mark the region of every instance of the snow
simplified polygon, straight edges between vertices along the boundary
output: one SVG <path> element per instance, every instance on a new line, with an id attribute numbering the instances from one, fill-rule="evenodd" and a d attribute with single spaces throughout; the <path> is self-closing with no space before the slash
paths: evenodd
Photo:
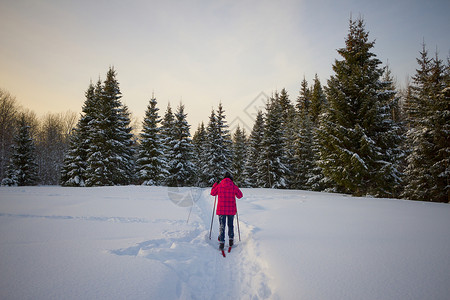
<path id="1" fill-rule="evenodd" d="M 174 188 L 141 186 L 78 188 L 45 186 L 41 187 L 0 187 L 0 299 L 360 299 L 447 299 L 450 294 L 450 205 L 446 204 L 385 199 L 351 197 L 344 195 L 290 190 L 242 189 L 245 197 L 238 201 L 241 240 L 226 258 L 221 257 L 217 247 L 218 223 L 214 216 L 212 240 L 208 239 L 214 198 L 209 195 L 209 189 Z"/>

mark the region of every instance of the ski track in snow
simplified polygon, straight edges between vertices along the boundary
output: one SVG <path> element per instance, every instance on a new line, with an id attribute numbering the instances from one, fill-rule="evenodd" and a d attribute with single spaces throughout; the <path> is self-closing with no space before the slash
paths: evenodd
<path id="1" fill-rule="evenodd" d="M 144 218 L 122 217 L 108 217 L 86 216 L 71 216 L 49 215 L 20 214 L 0 213 L 0 217 L 25 218 L 49 219 L 52 220 L 67 220 L 88 221 L 101 222 L 124 223 L 165 223 L 170 225 L 183 224 L 186 222 L 179 220 L 172 220 L 160 219 L 152 220 Z"/>
<path id="2" fill-rule="evenodd" d="M 110 254 L 122 256 L 133 256 L 158 261 L 173 270 L 181 284 L 177 288 L 177 294 L 180 299 L 272 299 L 276 298 L 271 289 L 267 267 L 257 254 L 258 244 L 251 238 L 256 229 L 240 220 L 241 241 L 239 242 L 237 228 L 235 220 L 235 237 L 236 245 L 229 254 L 226 250 L 226 258 L 223 258 L 218 248 L 217 235 L 218 220 L 215 214 L 211 241 L 209 237 L 209 231 L 212 211 L 211 196 L 209 196 L 209 189 L 206 189 L 197 202 L 192 213 L 191 220 L 191 230 L 167 231 L 163 232 L 163 238 L 145 241 L 127 248 L 109 250 Z M 93 219 L 102 222 L 103 218 Z M 128 220 L 124 221 L 140 221 L 140 220 Z"/>
<path id="3" fill-rule="evenodd" d="M 229 254 L 226 250 L 226 258 L 223 258 L 218 248 L 218 220 L 215 214 L 211 240 L 209 238 L 209 232 L 214 199 L 209 194 L 210 188 L 195 190 L 197 200 L 194 205 L 188 226 L 184 220 L 155 219 L 134 217 L 108 216 L 45 215 L 18 213 L 0 213 L 0 217 L 20 219 L 38 219 L 56 221 L 71 221 L 103 222 L 127 224 L 131 223 L 152 224 L 167 224 L 175 230 L 164 230 L 161 238 L 139 242 L 133 246 L 116 249 L 105 249 L 106 253 L 119 256 L 128 256 L 157 261 L 177 274 L 177 293 L 178 299 L 272 299 L 277 298 L 271 290 L 267 267 L 260 257 L 257 243 L 252 236 L 258 229 L 240 220 L 241 241 L 239 241 L 237 222 L 235 217 L 235 246 Z M 178 190 L 169 189 L 168 194 L 176 192 L 177 196 L 194 195 L 192 190 Z M 103 199 L 120 200 L 124 197 L 104 195 Z M 46 194 L 50 198 L 59 198 L 65 196 L 59 193 Z M 174 228 L 184 228 L 179 231 Z M 30 193 L 24 189 L 23 193 Z M 174 201 L 173 197 L 168 196 Z"/>

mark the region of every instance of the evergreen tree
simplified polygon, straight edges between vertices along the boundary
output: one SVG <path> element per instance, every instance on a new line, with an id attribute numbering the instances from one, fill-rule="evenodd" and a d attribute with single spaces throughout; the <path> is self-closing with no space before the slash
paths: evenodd
<path id="1" fill-rule="evenodd" d="M 318 143 L 316 134 L 317 130 L 319 116 L 326 107 L 326 97 L 316 73 L 312 88 L 308 88 L 305 78 L 302 82 L 300 93 L 297 99 L 297 113 L 295 117 L 295 134 L 290 141 L 294 146 L 292 171 L 293 177 L 293 181 L 292 188 L 320 191 L 326 189 L 326 185 L 327 180 L 324 176 L 322 170 L 318 165 L 319 155 Z"/>
<path id="2" fill-rule="evenodd" d="M 403 169 L 405 154 L 404 147 L 403 149 L 405 130 L 404 125 L 398 116 L 400 109 L 399 104 L 400 98 L 397 93 L 393 77 L 390 70 L 389 66 L 385 67 L 383 76 L 381 80 L 385 95 L 386 95 L 380 105 L 379 112 L 384 119 L 380 127 L 380 135 L 377 144 L 384 145 L 387 150 L 381 158 L 384 164 L 381 169 L 380 175 L 377 179 L 379 188 L 383 190 L 380 195 L 385 195 L 391 197 L 396 197 L 400 196 L 402 182 L 403 182 Z"/>
<path id="3" fill-rule="evenodd" d="M 299 129 L 299 124 L 297 118 L 297 114 L 294 105 L 293 106 L 286 91 L 283 87 L 278 97 L 278 101 L 281 111 L 281 117 L 280 121 L 283 135 L 282 137 L 283 141 L 283 161 L 285 165 L 286 169 L 286 173 L 285 177 L 287 185 L 286 188 L 293 188 L 296 184 L 296 175 L 298 170 L 295 167 L 296 164 L 295 159 L 296 144 L 295 143 L 296 136 Z"/>
<path id="4" fill-rule="evenodd" d="M 411 149 L 407 157 L 406 180 L 407 184 L 403 194 L 406 198 L 427 201 L 449 202 L 449 168 L 450 146 L 448 135 L 450 125 L 449 70 L 449 65 L 444 65 L 437 55 L 435 59 L 430 59 L 424 45 L 420 54 L 421 58 L 417 59 L 419 66 L 413 79 L 408 101 L 408 112 L 411 127 L 407 134 L 407 143 Z"/>
<path id="5" fill-rule="evenodd" d="M 303 112 L 303 113 L 297 115 L 296 122 L 298 125 L 298 130 L 296 131 L 296 135 L 292 140 L 295 147 L 294 149 L 293 158 L 294 163 L 293 168 L 293 179 L 292 188 L 299 189 L 309 190 L 312 188 L 309 181 L 312 176 L 313 178 L 312 172 L 315 165 L 315 156 L 313 150 L 313 124 L 308 113 Z"/>
<path id="6" fill-rule="evenodd" d="M 322 169 L 319 164 L 320 157 L 318 136 L 316 127 L 314 127 L 312 134 L 313 134 L 312 139 L 312 159 L 311 157 L 312 163 L 312 168 L 308 174 L 307 179 L 306 186 L 308 190 L 317 191 L 324 191 L 331 192 L 335 191 L 335 184 L 331 178 L 325 176 Z"/>
<path id="7" fill-rule="evenodd" d="M 221 157 L 219 152 L 220 148 L 219 142 L 221 141 L 221 138 L 217 124 L 217 118 L 214 109 L 212 109 L 207 128 L 207 155 L 209 158 L 207 165 L 208 185 L 212 185 L 215 182 L 221 179 L 222 175 L 223 177 L 222 170 L 218 167 L 221 163 Z"/>
<path id="8" fill-rule="evenodd" d="M 234 176 L 233 177 L 235 183 L 239 186 L 244 186 L 246 181 L 245 175 L 246 177 L 245 171 L 247 148 L 247 140 L 246 136 L 245 129 L 241 130 L 239 124 L 233 136 L 233 145 L 232 150 L 233 148 L 232 168 Z"/>
<path id="9" fill-rule="evenodd" d="M 297 101 L 296 108 L 298 112 L 303 113 L 309 114 L 311 107 L 311 90 L 309 89 L 307 80 L 304 78 L 301 83 L 301 87 Z"/>
<path id="10" fill-rule="evenodd" d="M 190 138 L 190 126 L 187 122 L 186 118 L 187 114 L 184 111 L 184 105 L 180 104 L 176 110 L 173 130 L 173 138 L 170 145 L 173 150 L 171 159 L 168 163 L 168 168 L 169 174 L 167 180 L 169 186 L 187 186 L 193 184 L 195 177 L 195 167 L 193 163 L 193 155 L 192 142 Z"/>
<path id="11" fill-rule="evenodd" d="M 196 185 L 200 187 L 204 187 L 208 186 L 208 175 L 207 171 L 208 161 L 209 160 L 207 154 L 208 148 L 207 137 L 207 133 L 203 122 L 199 126 L 193 137 L 194 161 L 196 172 Z"/>
<path id="12" fill-rule="evenodd" d="M 320 150 L 320 159 L 319 164 L 325 175 L 334 180 L 343 191 L 359 195 L 371 194 L 377 196 L 392 196 L 392 186 L 398 183 L 398 177 L 392 162 L 391 149 L 398 147 L 389 143 L 396 138 L 391 138 L 396 131 L 392 129 L 393 123 L 386 102 L 393 97 L 393 91 L 387 90 L 387 84 L 381 80 L 383 68 L 378 67 L 381 63 L 371 51 L 375 42 L 369 42 L 363 19 L 355 21 L 350 20 L 349 33 L 345 42 L 347 47 L 337 50 L 344 59 L 340 61 L 336 60 L 333 69 L 335 73 L 328 81 L 328 86 L 326 90 L 329 106 L 322 118 L 319 132 Z"/>
<path id="13" fill-rule="evenodd" d="M 208 184 L 211 185 L 216 181 L 221 180 L 225 172 L 227 171 L 233 174 L 231 167 L 231 158 L 232 160 L 231 147 L 232 143 L 224 113 L 225 113 L 221 104 L 220 103 L 216 114 L 213 109 L 211 114 L 207 129 L 208 153 L 209 160 L 208 165 L 208 172 L 209 176 L 208 180 Z"/>
<path id="14" fill-rule="evenodd" d="M 117 153 L 117 164 L 120 168 L 117 173 L 117 183 L 121 185 L 126 185 L 131 183 L 135 181 L 135 167 L 136 145 L 134 137 L 132 132 L 133 128 L 131 125 L 131 113 L 129 110 L 128 106 L 122 104 L 119 110 L 119 125 L 117 129 L 118 138 L 119 142 L 116 149 Z"/>
<path id="15" fill-rule="evenodd" d="M 103 87 L 98 83 L 95 92 L 97 108 L 93 119 L 89 124 L 89 135 L 91 143 L 88 152 L 87 178 L 86 183 L 87 186 L 119 185 L 125 185 L 131 183 L 133 179 L 134 169 L 134 152 L 128 108 L 121 103 L 121 94 L 118 81 L 116 79 L 116 73 L 114 69 L 110 67 Z"/>
<path id="16" fill-rule="evenodd" d="M 314 125 L 317 126 L 318 122 L 319 115 L 321 114 L 324 109 L 326 105 L 326 97 L 325 93 L 322 88 L 322 86 L 318 77 L 316 73 L 310 97 L 311 101 L 310 110 L 310 118 Z"/>
<path id="17" fill-rule="evenodd" d="M 112 109 L 111 104 L 104 101 L 103 92 L 103 88 L 100 78 L 97 82 L 94 93 L 94 105 L 95 105 L 92 119 L 89 123 L 88 131 L 89 141 L 89 146 L 87 152 L 87 157 L 86 178 L 85 182 L 86 186 L 97 186 L 114 185 L 112 178 L 113 165 L 109 163 L 109 158 L 112 154 L 112 147 L 110 144 L 110 136 L 112 135 L 110 131 Z"/>
<path id="18" fill-rule="evenodd" d="M 219 167 L 219 169 L 222 169 L 222 177 L 224 172 L 228 171 L 233 174 L 234 172 L 230 169 L 232 158 L 232 142 L 231 137 L 226 119 L 225 110 L 220 102 L 217 111 L 217 123 L 218 131 L 220 138 L 218 142 L 219 146 L 219 151 L 222 161 L 222 166 Z"/>
<path id="19" fill-rule="evenodd" d="M 160 129 L 158 125 L 161 121 L 161 120 L 158 114 L 159 109 L 156 107 L 157 103 L 156 98 L 152 97 L 146 111 L 142 131 L 140 135 L 140 142 L 138 150 L 138 157 L 136 162 L 137 168 L 137 176 L 140 184 L 147 185 L 157 185 L 161 184 L 164 167 L 166 163 L 163 159 L 163 152 L 160 133 Z"/>
<path id="20" fill-rule="evenodd" d="M 21 115 L 19 126 L 19 133 L 14 137 L 15 143 L 13 146 L 12 153 L 5 177 L 2 182 L 3 185 L 25 186 L 36 185 L 38 178 L 38 170 L 36 160 L 35 146 L 29 131 L 30 128 L 26 122 L 24 113 Z"/>
<path id="21" fill-rule="evenodd" d="M 170 162 L 174 159 L 174 149 L 172 148 L 175 143 L 175 118 L 171 108 L 170 102 L 167 107 L 163 118 L 161 122 L 161 138 L 163 153 L 163 158 L 166 163 L 165 167 L 162 171 L 162 180 L 165 185 L 169 185 L 169 166 Z"/>
<path id="22" fill-rule="evenodd" d="M 266 111 L 262 153 L 261 154 L 261 163 L 258 178 L 258 185 L 263 184 L 263 187 L 276 188 L 287 188 L 288 186 L 289 169 L 287 165 L 285 152 L 286 146 L 283 116 L 284 112 L 283 107 L 280 102 L 280 98 L 278 92 L 268 100 Z"/>
<path id="23" fill-rule="evenodd" d="M 81 146 L 84 142 L 83 135 L 85 138 L 85 133 L 81 127 L 77 127 L 73 129 L 72 133 L 69 138 L 69 148 L 66 152 L 64 158 L 63 165 L 61 171 L 61 186 L 85 186 L 86 166 L 86 149 Z"/>
<path id="24" fill-rule="evenodd" d="M 262 111 L 258 111 L 251 133 L 249 137 L 248 142 L 247 157 L 245 167 L 245 182 L 243 186 L 251 187 L 255 188 L 264 186 L 264 184 L 258 185 L 263 181 L 258 179 L 258 175 L 263 173 L 260 171 L 262 162 L 261 156 L 263 144 L 264 132 L 264 116 Z"/>
<path id="25" fill-rule="evenodd" d="M 61 173 L 61 184 L 64 186 L 85 186 L 88 152 L 90 142 L 89 133 L 90 122 L 94 120 L 97 106 L 96 102 L 95 89 L 94 85 L 91 82 L 85 94 L 86 99 L 82 109 L 82 115 L 77 124 L 70 137 L 69 148 L 66 152 Z M 101 84 L 99 81 L 97 88 Z"/>

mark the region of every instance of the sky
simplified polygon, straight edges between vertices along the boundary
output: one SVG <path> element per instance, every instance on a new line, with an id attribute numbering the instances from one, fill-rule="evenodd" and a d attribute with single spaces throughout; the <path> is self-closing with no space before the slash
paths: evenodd
<path id="1" fill-rule="evenodd" d="M 258 109 L 263 108 L 266 97 L 285 87 L 291 100 L 295 103 L 304 77 L 311 85 L 316 73 L 324 86 L 333 73 L 332 66 L 336 59 L 341 59 L 336 50 L 345 46 L 350 19 L 364 18 L 370 41 L 376 41 L 372 51 L 384 64 L 388 64 L 399 85 L 404 86 L 417 67 L 417 57 L 424 41 L 431 57 L 438 51 L 439 58 L 446 59 L 450 54 L 450 0 L 382 0 L 378 1 L 368 0 L 232 1 L 195 0 L 191 1 L 163 1 L 81 0 L 0 0 L 0 87 L 16 97 L 18 103 L 42 116 L 46 114 L 70 111 L 80 113 L 90 81 L 104 80 L 111 65 L 116 69 L 123 100 L 140 124 L 152 94 L 156 97 L 161 116 L 165 113 L 168 103 L 174 111 L 180 103 L 184 105 L 191 131 L 195 131 L 201 122 L 207 123 L 212 110 L 222 103 L 231 130 L 239 124 L 249 133 Z"/>

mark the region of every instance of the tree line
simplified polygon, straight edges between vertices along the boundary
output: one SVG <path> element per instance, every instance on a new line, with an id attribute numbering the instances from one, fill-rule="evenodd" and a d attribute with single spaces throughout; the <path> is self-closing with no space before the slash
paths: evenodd
<path id="1" fill-rule="evenodd" d="M 76 125 L 77 114 L 69 111 L 64 113 L 51 113 L 47 114 L 41 118 L 38 118 L 35 113 L 20 106 L 15 97 L 3 89 L 0 89 L 0 180 L 4 185 L 11 184 L 30 185 L 34 184 L 53 185 L 59 184 L 61 166 L 67 146 L 68 141 L 72 128 Z M 21 164 L 25 164 L 30 161 L 30 170 L 24 173 L 24 177 L 20 175 L 14 175 Z M 33 159 L 25 159 L 20 156 L 21 148 L 26 143 L 25 149 L 33 148 L 30 154 Z M 35 173 L 31 176 L 27 176 L 28 172 Z M 25 141 L 30 139 L 30 143 Z"/>
<path id="2" fill-rule="evenodd" d="M 342 59 L 336 59 L 332 67 L 334 73 L 323 86 L 316 75 L 311 85 L 303 78 L 298 96 L 292 102 L 286 90 L 276 91 L 268 99 L 265 109 L 258 112 L 250 134 L 238 127 L 234 133 L 230 133 L 226 120 L 225 109 L 221 103 L 211 111 L 207 124 L 200 124 L 192 137 L 183 104 L 179 104 L 174 113 L 169 103 L 164 114 L 160 115 L 155 96 L 150 99 L 139 135 L 133 135 L 128 108 L 123 104 L 116 71 L 110 67 L 104 82 L 89 85 L 81 116 L 73 130 L 64 135 L 61 148 L 57 147 L 58 143 L 42 145 L 60 154 L 58 163 L 42 155 L 42 161 L 37 160 L 30 125 L 22 114 L 17 131 L 4 129 L 3 118 L 0 123 L 2 132 L 2 169 L 3 184 L 16 185 L 43 182 L 39 169 L 60 170 L 60 175 L 45 172 L 63 186 L 92 186 L 136 184 L 178 186 L 208 186 L 222 177 L 225 171 L 230 171 L 239 187 L 252 187 L 296 189 L 349 193 L 357 196 L 396 197 L 427 201 L 449 202 L 449 171 L 450 143 L 448 137 L 450 122 L 449 58 L 444 62 L 436 55 L 431 59 L 424 44 L 419 54 L 417 71 L 405 91 L 397 91 L 390 69 L 383 65 L 373 52 L 374 42 L 370 41 L 363 19 L 349 21 L 349 30 L 344 47 L 337 50 Z M 30 172 L 30 181 L 22 182 L 20 178 L 26 178 L 20 164 L 39 171 Z M 6 140 L 15 146 L 5 151 Z M 15 144 L 11 142 L 11 132 L 16 132 Z M 10 166 L 4 170 L 6 156 Z"/>

